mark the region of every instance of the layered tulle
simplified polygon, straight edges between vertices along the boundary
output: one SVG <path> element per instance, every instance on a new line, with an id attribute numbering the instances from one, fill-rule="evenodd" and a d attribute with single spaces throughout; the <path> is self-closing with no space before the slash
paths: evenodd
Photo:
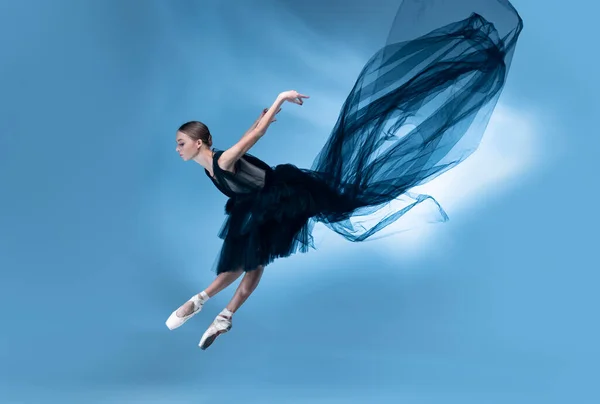
<path id="1" fill-rule="evenodd" d="M 502 0 L 459 0 L 448 2 L 437 0 L 406 0 L 401 4 L 386 44 L 366 63 L 342 107 L 336 124 L 310 169 L 301 169 L 289 164 L 271 168 L 252 156 L 247 156 L 237 167 L 240 178 L 215 168 L 216 181 L 223 192 L 231 197 L 226 207 L 228 217 L 220 233 L 225 242 L 218 261 L 217 272 L 242 268 L 249 270 L 314 246 L 311 234 L 314 223 L 321 222 L 350 241 L 363 241 L 396 221 L 416 206 L 428 201 L 435 209 L 435 220 L 447 220 L 447 215 L 432 196 L 415 194 L 410 190 L 429 181 L 455 166 L 476 150 L 505 82 L 517 40 L 522 28 L 522 20 L 509 2 Z M 400 199 L 406 202 L 397 207 L 391 203 Z"/>
<path id="2" fill-rule="evenodd" d="M 332 188 L 340 189 L 353 209 L 320 213 L 317 219 L 352 242 L 364 240 L 400 218 L 418 204 L 428 201 L 435 205 L 438 221 L 448 217 L 432 196 L 408 193 L 411 188 L 424 184 L 460 163 L 477 149 L 492 111 L 503 88 L 522 23 L 518 14 L 508 1 L 498 0 L 417 1 L 412 0 L 403 2 L 394 22 L 387 45 L 374 55 L 362 70 L 342 109 L 337 122 L 326 144 L 312 166 Z M 407 202 L 389 210 L 389 203 L 401 196 Z M 385 212 L 385 216 L 377 218 L 378 212 Z M 420 36 L 429 26 L 432 30 Z"/>
<path id="3" fill-rule="evenodd" d="M 311 232 L 313 223 L 310 219 L 324 208 L 322 201 L 332 201 L 327 195 L 335 197 L 335 193 L 328 189 L 324 183 L 315 179 L 307 172 L 292 165 L 281 165 L 266 171 L 266 181 L 264 187 L 259 191 L 231 196 L 225 207 L 227 218 L 218 235 L 225 241 L 218 259 L 216 273 L 238 269 L 250 270 L 267 265 L 277 258 L 288 256 L 297 252 L 306 252 L 310 246 L 314 246 Z M 214 156 L 218 159 L 220 151 Z M 220 171 L 217 166 L 216 172 Z"/>

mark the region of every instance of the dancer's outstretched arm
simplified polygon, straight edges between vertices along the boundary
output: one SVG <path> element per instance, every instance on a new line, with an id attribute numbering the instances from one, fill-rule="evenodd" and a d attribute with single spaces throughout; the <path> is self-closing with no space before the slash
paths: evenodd
<path id="1" fill-rule="evenodd" d="M 246 133 L 234 146 L 224 151 L 219 159 L 218 163 L 221 168 L 225 170 L 231 170 L 239 158 L 249 151 L 254 144 L 265 134 L 268 128 L 273 121 L 275 116 L 279 111 L 283 103 L 287 101 L 302 105 L 303 103 L 302 98 L 309 98 L 308 96 L 300 94 L 295 91 L 287 91 L 278 95 L 272 106 L 267 111 L 259 120 L 255 128 Z"/>
<path id="2" fill-rule="evenodd" d="M 250 132 L 256 128 L 259 122 L 264 116 L 268 111 L 268 108 L 266 108 L 262 110 L 260 115 L 259 116 L 254 122 L 250 128 L 245 132 L 244 136 L 248 135 Z M 276 114 L 280 112 L 282 108 L 278 108 L 280 109 L 276 112 Z M 271 122 L 275 122 L 276 120 L 274 117 Z"/>

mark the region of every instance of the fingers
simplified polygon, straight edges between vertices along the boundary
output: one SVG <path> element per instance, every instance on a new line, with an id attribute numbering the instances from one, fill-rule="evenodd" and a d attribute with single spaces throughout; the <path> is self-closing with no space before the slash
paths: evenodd
<path id="1" fill-rule="evenodd" d="M 288 101 L 299 105 L 303 105 L 303 99 L 310 98 L 308 95 L 300 94 L 296 92 L 295 93 L 297 94 L 296 97 L 286 99 L 288 100 Z M 261 113 L 261 117 L 265 115 L 268 112 L 269 108 L 264 108 Z M 276 115 L 283 109 L 281 108 L 280 108 L 276 111 L 275 115 Z M 275 123 L 276 119 L 275 119 L 274 119 L 270 121 Z"/>
<path id="2" fill-rule="evenodd" d="M 311 98 L 307 95 L 301 94 L 296 92 L 296 97 L 291 101 L 293 102 L 300 105 L 303 105 L 303 99 Z"/>

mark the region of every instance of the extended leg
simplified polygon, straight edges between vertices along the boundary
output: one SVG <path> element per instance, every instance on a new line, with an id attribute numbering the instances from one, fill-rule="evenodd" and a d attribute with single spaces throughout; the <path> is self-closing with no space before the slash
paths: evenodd
<path id="1" fill-rule="evenodd" d="M 224 272 L 218 275 L 214 281 L 207 287 L 205 291 L 208 296 L 212 297 L 224 289 L 228 287 L 232 283 L 240 277 L 243 272 L 242 269 L 230 272 Z"/>
<path id="2" fill-rule="evenodd" d="M 226 308 L 234 314 L 249 297 L 257 287 L 264 271 L 264 267 L 260 265 L 257 269 L 250 271 L 245 274 L 236 291 Z"/>
<path id="3" fill-rule="evenodd" d="M 226 288 L 239 278 L 243 272 L 241 269 L 237 271 L 227 272 L 220 273 L 213 282 L 206 288 L 204 292 L 208 295 L 209 298 L 215 295 Z M 188 315 L 193 311 L 193 302 L 188 301 L 177 310 L 177 316 L 182 317 Z M 197 297 L 202 298 L 201 293 L 199 293 Z"/>
<path id="4" fill-rule="evenodd" d="M 216 318 L 202 337 L 199 344 L 200 348 L 204 350 L 210 346 L 218 336 L 230 330 L 232 326 L 232 316 L 250 296 L 256 288 L 262 276 L 264 270 L 264 266 L 260 266 L 254 270 L 247 272 L 238 287 L 233 297 L 227 306 Z"/>
<path id="5" fill-rule="evenodd" d="M 168 328 L 172 330 L 181 326 L 194 315 L 200 311 L 205 301 L 227 287 L 237 279 L 242 274 L 243 270 L 238 270 L 236 271 L 220 273 L 207 289 L 192 297 L 178 309 L 171 314 L 167 320 L 166 324 Z"/>

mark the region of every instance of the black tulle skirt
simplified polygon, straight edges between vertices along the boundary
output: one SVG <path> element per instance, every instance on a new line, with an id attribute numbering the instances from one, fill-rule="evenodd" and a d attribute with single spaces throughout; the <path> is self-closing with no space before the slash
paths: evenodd
<path id="1" fill-rule="evenodd" d="M 290 164 L 284 164 L 275 167 L 267 172 L 264 188 L 259 191 L 229 198 L 225 206 L 226 219 L 219 233 L 219 237 L 223 239 L 223 244 L 216 268 L 217 273 L 241 269 L 248 271 L 267 265 L 278 258 L 289 256 L 297 252 L 305 252 L 315 245 L 311 233 L 315 218 L 331 211 L 351 211 L 351 209 L 340 209 L 343 204 L 343 199 L 338 191 L 332 188 L 314 172 L 296 167 Z"/>
<path id="2" fill-rule="evenodd" d="M 421 202 L 434 201 L 440 221 L 448 216 L 431 196 L 410 194 L 410 190 L 431 180 L 460 163 L 476 150 L 504 85 L 518 38 L 523 26 L 520 16 L 507 0 L 459 0 L 448 2 L 429 0 L 403 0 L 386 43 L 366 64 L 342 107 L 336 124 L 310 169 L 301 169 L 291 165 L 279 165 L 267 171 L 266 183 L 262 190 L 230 198 L 226 206 L 227 218 L 219 235 L 224 241 L 216 271 L 251 270 L 268 264 L 275 259 L 314 247 L 311 232 L 314 223 L 320 222 L 349 241 L 363 241 L 400 218 Z M 401 196 L 412 199 L 409 204 L 392 210 L 369 225 L 351 220 L 376 215 Z"/>

